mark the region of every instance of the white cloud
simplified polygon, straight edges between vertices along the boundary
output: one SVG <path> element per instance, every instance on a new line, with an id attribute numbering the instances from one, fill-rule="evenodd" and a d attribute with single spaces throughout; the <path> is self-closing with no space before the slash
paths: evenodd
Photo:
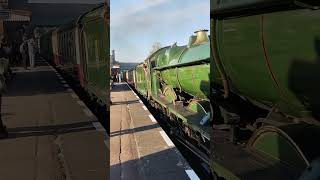
<path id="1" fill-rule="evenodd" d="M 168 2 L 170 0 L 144 0 L 144 2 L 142 3 L 135 3 L 135 4 L 130 6 L 128 5 L 120 9 L 117 9 L 115 13 L 115 11 L 112 7 L 112 2 L 111 5 L 111 14 L 112 26 L 117 26 L 118 22 L 120 24 L 124 22 L 125 19 L 130 18 L 138 13 L 148 9 L 150 9 L 154 7 Z"/>
<path id="2" fill-rule="evenodd" d="M 189 36 L 196 30 L 203 28 L 209 28 L 210 18 L 210 4 L 209 0 L 202 0 L 195 3 L 191 0 L 175 0 L 174 2 L 169 0 L 143 0 L 147 3 L 133 4 L 126 4 L 126 6 L 119 10 L 112 7 L 113 2 L 111 2 L 111 19 L 110 23 L 111 41 L 111 48 L 115 48 L 118 60 L 123 61 L 140 61 L 146 57 L 151 47 L 153 42 L 160 42 L 164 45 L 169 45 L 174 42 L 177 41 L 179 45 L 183 45 L 187 43 Z"/>
<path id="3" fill-rule="evenodd" d="M 183 25 L 189 25 L 191 24 L 200 17 L 207 17 L 209 22 L 209 17 L 210 7 L 206 1 L 201 3 L 193 4 L 174 11 L 170 11 L 160 12 L 156 9 L 147 11 L 149 13 L 139 13 L 142 9 L 146 9 L 147 6 L 141 7 L 143 6 L 137 6 L 134 11 L 128 12 L 121 16 L 111 16 L 111 22 L 110 26 L 111 30 L 111 33 L 121 33 L 122 36 L 124 32 L 127 35 L 151 31 L 151 28 L 154 34 L 158 31 L 163 31 L 175 29 L 177 30 Z M 159 3 L 163 3 L 168 0 L 157 0 L 158 3 L 153 3 L 152 6 L 154 6 Z M 137 10 L 140 9 L 140 11 Z"/>

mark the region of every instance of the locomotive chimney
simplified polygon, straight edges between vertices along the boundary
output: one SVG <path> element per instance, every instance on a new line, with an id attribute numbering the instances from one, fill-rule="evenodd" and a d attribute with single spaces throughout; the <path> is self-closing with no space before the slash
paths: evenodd
<path id="1" fill-rule="evenodd" d="M 192 44 L 195 45 L 199 45 L 210 41 L 209 40 L 207 33 L 209 31 L 205 29 L 201 29 L 197 31 L 195 31 L 196 35 L 196 39 L 194 43 Z"/>

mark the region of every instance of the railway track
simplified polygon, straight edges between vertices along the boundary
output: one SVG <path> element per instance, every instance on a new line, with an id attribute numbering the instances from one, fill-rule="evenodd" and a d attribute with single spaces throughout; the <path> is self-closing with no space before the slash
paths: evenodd
<path id="1" fill-rule="evenodd" d="M 210 160 L 208 155 L 195 145 L 187 140 L 186 140 L 173 130 L 173 126 L 172 128 L 167 122 L 169 121 L 167 117 L 159 111 L 150 105 L 146 99 L 142 96 L 133 88 L 132 87 L 133 90 L 139 97 L 143 102 L 150 112 L 155 118 L 164 131 L 166 132 L 169 137 L 181 153 L 183 156 L 188 162 L 191 167 L 196 173 L 201 180 L 213 180 L 213 178 L 211 174 L 210 166 L 209 164 Z"/>

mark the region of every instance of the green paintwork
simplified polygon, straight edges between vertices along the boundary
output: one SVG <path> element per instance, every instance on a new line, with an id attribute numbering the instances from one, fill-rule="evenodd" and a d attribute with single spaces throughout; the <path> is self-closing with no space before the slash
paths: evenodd
<path id="1" fill-rule="evenodd" d="M 318 72 L 320 68 L 320 16 L 320 10 L 313 10 L 296 6 L 293 0 L 250 0 L 226 1 L 211 0 L 211 33 L 217 37 L 210 40 L 217 46 L 213 50 L 221 62 L 221 67 L 227 77 L 229 88 L 232 93 L 245 97 L 253 103 L 262 107 L 274 108 L 291 117 L 320 120 L 320 89 Z M 313 141 L 309 138 L 303 139 L 303 133 L 307 134 L 306 129 L 294 128 L 290 131 L 283 133 L 276 131 L 267 131 L 258 135 L 254 134 L 251 138 L 257 138 L 247 147 L 255 153 L 259 151 L 265 159 L 271 158 L 277 164 L 284 164 L 293 169 L 298 175 L 306 166 L 306 160 L 302 157 L 312 154 L 312 158 L 319 156 L 317 145 L 311 146 Z M 210 80 L 214 87 L 222 89 L 221 75 L 218 70 L 219 65 L 212 58 L 211 65 L 211 75 Z M 229 175 L 234 169 L 223 170 L 224 162 L 217 164 L 212 160 L 211 165 L 219 174 L 227 179 L 235 179 Z M 315 5 L 320 5 L 320 1 L 312 1 L 300 0 L 306 3 L 311 2 Z M 315 131 L 319 132 L 319 125 L 311 124 Z M 223 153 L 216 156 L 218 157 L 229 156 Z M 310 145 L 299 141 L 311 141 Z M 241 160 L 241 157 L 235 157 L 235 161 Z M 262 177 L 269 174 L 261 172 Z M 315 133 L 315 138 L 319 137 L 317 133 Z M 282 119 L 270 119 L 276 121 Z M 252 167 L 248 167 L 249 172 Z"/>
<path id="2" fill-rule="evenodd" d="M 174 45 L 162 48 L 149 56 L 144 63 L 137 66 L 133 71 L 135 71 L 135 79 L 130 78 L 126 79 L 128 83 L 134 81 L 134 85 L 137 91 L 149 99 L 155 101 L 164 108 L 166 112 L 177 117 L 187 126 L 203 135 L 208 140 L 210 139 L 209 134 L 210 128 L 208 119 L 210 119 L 210 104 L 208 100 L 210 84 L 209 85 L 210 55 L 210 46 L 209 42 L 191 43 L 187 46 L 180 46 Z M 185 94 L 183 94 L 178 97 L 178 91 L 190 94 L 184 98 Z M 201 120 L 206 120 L 203 124 L 200 124 Z"/>
<path id="3" fill-rule="evenodd" d="M 86 52 L 86 54 L 83 58 L 84 68 L 86 83 L 86 87 L 90 92 L 94 94 L 108 106 L 109 99 L 109 92 L 110 86 L 108 77 L 110 68 L 109 58 L 109 26 L 104 19 L 104 7 L 102 6 L 88 13 L 82 17 L 79 23 L 83 25 L 83 31 L 81 35 L 84 43 L 82 51 Z"/>
<path id="4" fill-rule="evenodd" d="M 163 96 L 164 95 L 166 100 L 171 103 L 174 103 L 177 99 L 176 93 L 175 92 L 173 88 L 169 85 L 168 85 L 164 88 L 163 92 Z"/>
<path id="5" fill-rule="evenodd" d="M 217 37 L 216 42 L 218 46 L 216 50 L 221 60 L 224 69 L 228 77 L 233 92 L 237 93 L 271 107 L 277 107 L 282 111 L 293 116 L 299 117 L 314 116 L 318 117 L 320 110 L 320 97 L 318 94 L 320 87 L 316 83 L 320 78 L 316 75 L 319 68 L 320 46 L 320 25 L 317 23 L 320 19 L 320 10 L 301 9 L 293 10 L 288 10 L 284 9 L 284 11 L 264 14 L 265 15 L 255 15 L 217 20 L 217 24 L 214 28 Z M 213 78 L 213 82 L 220 83 L 219 79 Z M 216 67 L 212 67 L 213 72 Z"/>
<path id="6" fill-rule="evenodd" d="M 213 161 L 213 165 L 212 166 L 214 170 L 215 170 L 218 175 L 218 176 L 223 177 L 227 180 L 241 180 L 240 178 L 235 175 L 230 171 L 219 164 L 214 162 Z"/>
<path id="7" fill-rule="evenodd" d="M 279 161 L 281 161 L 301 170 L 302 170 L 306 167 L 306 163 L 303 159 L 300 154 L 296 149 L 294 145 L 289 142 L 286 137 L 281 136 L 279 133 L 270 131 L 259 135 L 256 140 L 251 146 L 253 146 L 251 148 L 263 153 Z"/>
<path id="8" fill-rule="evenodd" d="M 136 84 L 136 89 L 142 94 L 146 96 L 147 94 L 147 80 L 143 66 L 143 64 L 141 64 L 137 66 L 135 70 L 136 79 L 135 86 Z"/>
<path id="9" fill-rule="evenodd" d="M 210 43 L 204 43 L 200 45 L 186 46 L 173 46 L 164 48 L 154 55 L 153 55 L 151 59 L 156 62 L 155 74 L 157 72 L 162 80 L 168 85 L 170 85 L 174 88 L 180 89 L 199 99 L 208 99 L 210 86 L 209 83 L 209 75 Z M 155 90 L 152 91 L 156 94 Z"/>
<path id="10" fill-rule="evenodd" d="M 193 110 L 191 111 L 198 113 L 196 114 L 200 114 L 200 116 L 203 116 L 207 114 L 208 113 L 204 108 L 202 104 L 195 100 L 193 101 L 191 101 L 188 106 L 188 109 Z"/>

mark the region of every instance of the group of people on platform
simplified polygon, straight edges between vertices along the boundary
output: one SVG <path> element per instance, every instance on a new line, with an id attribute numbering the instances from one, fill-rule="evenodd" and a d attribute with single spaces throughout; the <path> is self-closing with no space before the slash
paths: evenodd
<path id="1" fill-rule="evenodd" d="M 37 50 L 35 40 L 32 36 L 31 38 L 23 37 L 22 43 L 20 44 L 16 41 L 9 41 L 9 39 L 5 37 L 3 37 L 0 42 L 0 138 L 3 138 L 8 137 L 8 134 L 5 126 L 2 121 L 1 110 L 2 95 L 6 90 L 6 84 L 10 76 L 11 78 L 13 74 L 10 68 L 10 66 L 21 66 L 25 68 L 27 70 L 29 65 L 31 69 L 35 67 L 35 61 Z"/>

